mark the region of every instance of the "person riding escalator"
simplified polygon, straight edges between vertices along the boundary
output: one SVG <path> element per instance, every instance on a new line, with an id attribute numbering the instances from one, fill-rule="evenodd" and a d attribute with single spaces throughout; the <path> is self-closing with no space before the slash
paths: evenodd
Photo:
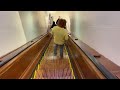
<path id="1" fill-rule="evenodd" d="M 60 59 L 64 58 L 63 57 L 63 51 L 65 42 L 68 40 L 68 36 L 67 31 L 64 27 L 66 26 L 66 20 L 64 19 L 59 19 L 57 25 L 58 26 L 53 27 L 51 33 L 53 35 L 55 47 L 54 45 L 54 56 L 58 55 L 57 54 L 57 50 L 59 46 L 60 48 Z"/>

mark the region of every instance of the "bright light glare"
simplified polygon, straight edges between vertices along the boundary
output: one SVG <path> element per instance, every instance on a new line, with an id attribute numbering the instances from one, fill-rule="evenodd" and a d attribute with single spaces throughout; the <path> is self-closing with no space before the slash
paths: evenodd
<path id="1" fill-rule="evenodd" d="M 50 13 L 55 13 L 57 11 L 47 11 Z"/>

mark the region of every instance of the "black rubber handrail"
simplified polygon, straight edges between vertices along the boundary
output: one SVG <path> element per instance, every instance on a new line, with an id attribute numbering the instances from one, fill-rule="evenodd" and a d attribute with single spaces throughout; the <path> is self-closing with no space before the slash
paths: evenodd
<path id="1" fill-rule="evenodd" d="M 0 63 L 0 67 L 1 67 L 11 60 L 19 54 L 25 50 L 39 40 L 47 34 L 48 33 L 45 33 L 43 34 L 28 42 L 15 50 L 14 50 L 7 54 L 1 57 L 1 59 L 2 59 Z"/>
<path id="2" fill-rule="evenodd" d="M 74 39 L 77 39 L 73 36 L 70 36 L 71 39 L 82 51 L 92 62 L 101 72 L 107 79 L 118 79 L 118 78 L 109 72 L 96 58 L 93 57 L 95 56 L 93 56 L 80 46 Z M 78 38 L 77 40 L 79 41 Z"/>

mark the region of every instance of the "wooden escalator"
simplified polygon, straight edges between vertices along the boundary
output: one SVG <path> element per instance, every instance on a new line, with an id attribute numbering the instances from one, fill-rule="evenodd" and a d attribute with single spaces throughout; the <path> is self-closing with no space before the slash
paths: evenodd
<path id="1" fill-rule="evenodd" d="M 62 59 L 60 59 L 59 47 L 58 49 L 58 53 L 56 57 L 53 55 L 53 51 L 54 47 L 53 39 L 52 39 L 45 53 L 44 54 L 44 55 L 41 61 L 38 65 L 34 73 L 34 75 L 32 79 L 73 79 L 75 78 L 74 75 L 73 71 L 71 67 L 71 65 L 68 54 L 65 47 L 64 48 L 64 58 Z"/>

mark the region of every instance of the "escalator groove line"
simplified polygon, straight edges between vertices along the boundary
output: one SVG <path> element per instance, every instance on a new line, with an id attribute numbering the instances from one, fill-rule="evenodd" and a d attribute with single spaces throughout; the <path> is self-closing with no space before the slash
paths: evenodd
<path id="1" fill-rule="evenodd" d="M 78 63 L 76 62 L 76 60 L 74 60 L 74 63 L 77 69 L 79 69 L 78 72 L 80 76 L 80 78 L 84 79 L 85 78 L 84 75 L 80 67 L 79 67 Z M 71 49 L 69 48 L 68 49 L 70 53 L 72 52 Z M 78 75 L 75 76 L 78 78 Z M 72 53 L 73 56 L 73 53 Z M 70 61 L 71 62 L 71 60 Z M 70 54 L 69 54 L 70 55 Z M 71 63 L 72 64 L 72 63 Z M 72 65 L 71 65 L 72 66 Z"/>
<path id="2" fill-rule="evenodd" d="M 35 71 L 33 79 L 37 78 L 36 77 L 36 71 L 40 69 L 40 65 L 41 63 L 44 59 L 44 57 L 46 53 L 48 50 L 48 48 L 50 44 L 49 44 L 44 54 L 43 55 L 41 60 L 38 65 L 36 70 Z"/>
<path id="3" fill-rule="evenodd" d="M 40 75 L 36 69 L 36 71 L 37 73 L 40 78 Z"/>
<path id="4" fill-rule="evenodd" d="M 36 69 L 35 71 L 33 79 L 34 77 L 35 79 L 36 73 Z"/>
<path id="5" fill-rule="evenodd" d="M 75 77 L 72 66 L 70 60 L 69 56 L 68 58 L 69 62 L 71 71 L 72 71 L 72 75 L 75 80 Z M 67 54 L 68 56 L 68 53 L 66 49 L 66 45 L 65 47 L 65 51 Z"/>

